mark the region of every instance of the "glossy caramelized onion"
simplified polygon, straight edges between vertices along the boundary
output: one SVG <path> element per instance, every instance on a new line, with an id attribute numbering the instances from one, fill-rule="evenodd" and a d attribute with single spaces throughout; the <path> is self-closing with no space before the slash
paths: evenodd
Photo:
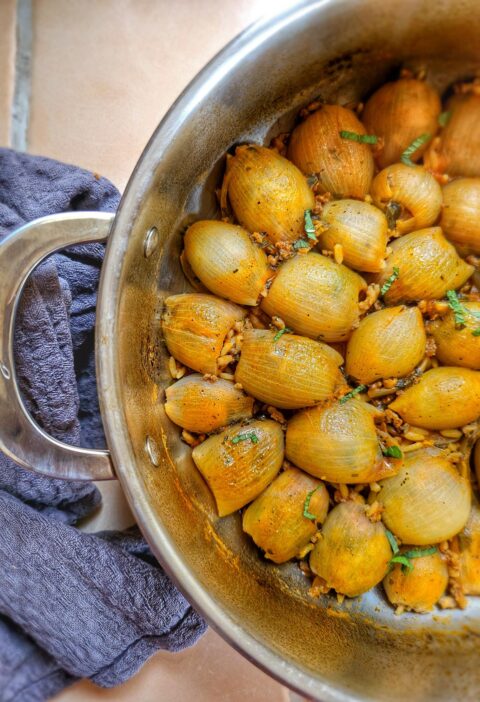
<path id="1" fill-rule="evenodd" d="M 166 389 L 165 413 L 176 424 L 189 431 L 199 433 L 209 433 L 219 428 L 252 416 L 254 399 L 235 387 L 232 382 L 218 378 L 215 382 L 204 379 L 200 374 L 192 374 L 182 378 Z"/>
<path id="2" fill-rule="evenodd" d="M 294 164 L 274 151 L 258 145 L 238 146 L 235 155 L 228 160 L 227 172 L 228 194 L 231 205 L 237 219 L 249 232 L 265 232 L 271 242 L 284 241 L 294 241 L 304 236 L 304 210 L 312 209 L 315 203 L 313 194 L 308 185 L 305 177 Z"/>
<path id="3" fill-rule="evenodd" d="M 385 592 L 389 600 L 393 605 L 417 612 L 422 613 L 430 611 L 446 591 L 448 583 L 448 569 L 446 563 L 438 551 L 433 553 L 410 559 L 411 569 L 399 563 L 394 564 L 392 569 L 385 577 L 383 581 Z M 401 548 L 400 554 L 408 553 L 408 548 Z"/>
<path id="4" fill-rule="evenodd" d="M 478 485 L 480 485 L 480 440 L 477 440 L 474 448 L 473 457 L 473 464 Z"/>
<path id="5" fill-rule="evenodd" d="M 359 314 L 358 301 L 360 292 L 366 290 L 366 282 L 359 275 L 347 268 L 320 254 L 312 252 L 307 254 L 300 254 L 286 261 L 280 268 L 261 307 L 269 316 L 278 315 L 291 329 L 300 334 L 328 342 L 344 341 L 349 337 L 351 330 L 358 322 Z"/>
<path id="6" fill-rule="evenodd" d="M 458 176 L 471 177 L 480 176 L 480 134 L 478 127 L 480 116 L 480 96 L 474 93 L 462 96 L 456 96 L 449 106 L 451 114 L 448 123 L 442 131 L 438 139 L 431 143 L 425 155 L 424 161 L 427 168 L 435 172 L 446 173 L 452 177 Z"/>
<path id="7" fill-rule="evenodd" d="M 246 311 L 237 305 L 225 301 L 211 295 L 199 293 L 188 293 L 168 297 L 164 303 L 164 311 L 162 319 L 162 329 L 165 342 L 170 353 L 174 358 L 196 371 L 203 373 L 217 374 L 217 360 L 221 353 L 225 338 L 236 322 L 241 321 L 246 315 Z"/>
<path id="8" fill-rule="evenodd" d="M 415 426 L 432 430 L 445 430 L 460 427 L 476 420 L 480 415 L 480 372 L 460 367 L 439 367 L 433 368 L 422 375 L 418 383 L 409 387 L 391 403 L 389 407 L 400 415 L 404 421 Z"/>
<path id="9" fill-rule="evenodd" d="M 471 511 L 467 522 L 464 528 L 458 537 L 460 568 L 460 575 L 463 592 L 467 595 L 480 595 L 480 508 L 477 501 L 473 502 Z"/>
<path id="10" fill-rule="evenodd" d="M 480 254 L 480 178 L 459 178 L 446 185 L 443 189 L 443 209 L 440 224 L 447 239 L 453 243 L 461 255 Z"/>
<path id="11" fill-rule="evenodd" d="M 426 335 L 422 316 L 417 307 L 397 306 L 376 311 L 362 319 L 357 329 L 353 331 L 347 346 L 346 361 L 346 374 L 361 383 L 369 384 L 383 378 L 399 378 L 412 372 L 424 357 L 426 345 Z"/>
<path id="12" fill-rule="evenodd" d="M 381 489 L 376 497 L 384 507 L 382 518 L 387 527 L 405 543 L 416 545 L 427 545 L 448 540 L 464 528 L 469 516 L 471 504 L 471 489 L 467 480 L 459 474 L 449 461 L 439 455 L 420 450 L 406 457 L 403 466 L 396 475 L 381 482 Z"/>
<path id="13" fill-rule="evenodd" d="M 243 305 L 256 305 L 267 280 L 271 274 L 264 251 L 252 242 L 248 234 L 242 227 L 219 221 L 204 220 L 195 223 L 188 228 L 184 240 L 185 254 L 193 272 L 207 289 L 219 296 Z"/>
<path id="14" fill-rule="evenodd" d="M 480 371 L 480 335 L 478 331 L 480 327 L 480 302 L 461 302 L 462 306 L 465 311 L 464 318 L 464 324 L 460 326 L 456 324 L 453 310 L 442 316 L 428 323 L 428 331 L 435 341 L 436 347 L 436 357 L 443 364 L 450 366 L 460 366 Z"/>
<path id="15" fill-rule="evenodd" d="M 305 175 L 316 174 L 325 192 L 329 192 L 338 197 L 363 199 L 368 192 L 373 175 L 374 163 L 370 146 L 341 136 L 341 131 L 362 135 L 366 134 L 365 128 L 353 111 L 338 105 L 323 105 L 292 131 L 288 151 L 288 157 Z"/>
<path id="16" fill-rule="evenodd" d="M 277 563 L 282 563 L 301 555 L 317 531 L 317 525 L 324 522 L 329 506 L 329 494 L 324 484 L 295 468 L 289 468 L 280 474 L 261 495 L 254 500 L 244 512 L 242 525 L 244 530 L 264 552 L 265 558 Z"/>
<path id="17" fill-rule="evenodd" d="M 385 267 L 386 249 L 388 234 L 388 227 L 386 218 L 378 208 L 368 203 L 349 199 L 328 202 L 323 208 L 321 221 L 325 227 L 320 239 L 322 247 L 333 251 L 336 244 L 341 245 L 343 252 L 343 262 L 358 271 L 379 272 Z"/>
<path id="18" fill-rule="evenodd" d="M 289 460 L 310 474 L 333 483 L 361 483 L 372 482 L 389 472 L 384 465 L 372 414 L 364 402 L 356 399 L 351 399 L 343 403 L 337 400 L 327 407 L 317 407 L 304 410 L 294 415 L 288 422 L 286 438 L 286 455 Z"/>
<path id="19" fill-rule="evenodd" d="M 237 424 L 220 433 L 211 436 L 192 450 L 192 458 L 209 486 L 214 496 L 220 517 L 230 514 L 252 501 L 271 483 L 280 469 L 284 456 L 284 436 L 280 424 L 271 420 L 254 420 L 247 425 Z"/>
<path id="20" fill-rule="evenodd" d="M 387 167 L 377 174 L 373 180 L 370 191 L 375 205 L 388 213 L 397 231 L 403 234 L 429 227 L 436 223 L 442 208 L 442 189 L 435 178 L 421 166 L 409 166 L 402 163 L 396 163 Z"/>
<path id="21" fill-rule="evenodd" d="M 373 523 L 366 515 L 366 506 L 353 502 L 345 502 L 334 507 L 328 515 L 322 529 L 321 538 L 317 541 L 310 557 L 310 569 L 325 582 L 325 589 L 334 589 L 338 593 L 351 597 L 362 594 L 380 582 L 385 576 L 392 553 L 385 529 L 380 522 Z"/>
<path id="22" fill-rule="evenodd" d="M 402 79 L 384 84 L 367 100 L 362 115 L 362 120 L 368 132 L 381 138 L 384 146 L 375 153 L 376 160 L 380 168 L 384 168 L 389 165 L 399 161 L 404 151 L 417 139 L 423 134 L 427 134 L 430 138 L 434 136 L 438 128 L 438 118 L 441 112 L 441 104 L 437 92 L 425 82 L 411 78 Z M 417 161 L 425 150 L 428 142 L 424 142 L 410 157 L 412 161 Z"/>
<path id="23" fill-rule="evenodd" d="M 262 402 L 281 408 L 292 409 L 315 405 L 332 398 L 336 390 L 345 383 L 339 369 L 343 362 L 342 357 L 333 349 L 325 344 L 304 337 L 286 333 L 280 336 L 278 332 L 253 329 L 245 332 L 240 359 L 236 369 L 235 380 L 251 395 Z"/>
<path id="24" fill-rule="evenodd" d="M 382 287 L 395 270 L 398 269 L 398 276 L 386 293 L 383 298 L 389 305 L 444 297 L 447 291 L 461 287 L 473 273 L 474 268 L 459 257 L 454 247 L 445 238 L 439 227 L 433 227 L 410 233 L 397 239 L 390 244 L 393 253 L 388 257 L 386 268 L 377 276 L 377 281 Z"/>

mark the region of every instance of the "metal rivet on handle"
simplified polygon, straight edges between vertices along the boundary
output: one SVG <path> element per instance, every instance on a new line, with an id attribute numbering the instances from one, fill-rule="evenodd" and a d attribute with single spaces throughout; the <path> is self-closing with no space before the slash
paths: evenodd
<path id="1" fill-rule="evenodd" d="M 144 243 L 144 254 L 145 258 L 149 258 L 152 254 L 157 248 L 160 240 L 159 233 L 156 227 L 154 226 L 149 229 L 146 235 Z"/>
<path id="2" fill-rule="evenodd" d="M 155 440 L 151 436 L 147 436 L 145 443 L 145 449 L 153 466 L 158 466 L 160 463 L 160 456 L 158 446 Z"/>
<path id="3" fill-rule="evenodd" d="M 11 376 L 10 370 L 9 370 L 7 366 L 0 361 L 0 371 L 2 375 L 6 380 L 10 380 Z"/>

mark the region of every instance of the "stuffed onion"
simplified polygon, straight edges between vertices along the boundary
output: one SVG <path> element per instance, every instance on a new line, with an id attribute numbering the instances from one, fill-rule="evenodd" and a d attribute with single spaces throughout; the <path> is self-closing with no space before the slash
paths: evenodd
<path id="1" fill-rule="evenodd" d="M 442 114 L 440 96 L 427 82 L 409 73 L 378 88 L 362 105 L 312 104 L 302 111 L 289 134 L 277 135 L 271 145 L 241 144 L 228 155 L 220 197 L 221 218 L 196 220 L 186 229 L 180 263 L 194 291 L 166 297 L 159 328 L 169 354 L 167 369 L 174 382 L 165 390 L 164 410 L 191 452 L 191 469 L 199 471 L 210 491 L 218 516 L 229 518 L 231 528 L 248 534 L 250 550 L 254 548 L 279 572 L 299 565 L 278 566 L 294 559 L 313 580 L 309 593 L 313 597 L 334 591 L 339 599 L 359 596 L 381 583 L 394 611 L 431 612 L 434 607 L 466 606 L 468 595 L 480 595 L 480 440 L 469 458 L 480 431 L 480 157 L 475 120 L 480 114 L 477 85 L 457 87 Z"/>

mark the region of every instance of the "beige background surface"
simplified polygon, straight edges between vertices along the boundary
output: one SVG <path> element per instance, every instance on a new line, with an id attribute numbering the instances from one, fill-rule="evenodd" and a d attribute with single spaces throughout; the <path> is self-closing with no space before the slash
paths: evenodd
<path id="1" fill-rule="evenodd" d="M 287 3 L 279 0 L 142 0 L 33 0 L 33 44 L 31 118 L 29 134 L 29 149 L 55 158 L 72 161 L 106 176 L 123 188 L 145 144 L 164 113 L 191 79 L 217 51 L 240 31 L 266 12 Z"/>
<path id="2" fill-rule="evenodd" d="M 292 3 L 287 0 L 178 0 L 0 0 L 0 145 L 16 145 L 24 138 L 29 151 L 80 165 L 106 176 L 122 189 L 152 131 L 172 102 L 195 74 L 226 42 L 259 17 Z M 289 692 L 259 671 L 223 642 L 217 634 L 210 631 L 195 648 L 175 655 L 162 652 L 153 657 L 135 677 L 121 687 L 108 691 L 102 690 L 87 682 L 80 682 L 56 698 L 57 702 L 149 702 L 155 700 L 182 702 L 231 702 L 250 701 L 288 702 Z M 31 53 L 31 73 L 26 76 L 31 89 L 28 129 L 23 135 L 12 129 L 12 103 L 15 85 L 15 56 L 19 48 Z M 123 528 L 134 521 L 117 483 L 103 484 L 104 504 L 101 510 L 83 526 L 87 529 Z M 20 9 L 27 13 L 32 8 L 32 38 L 30 47 L 21 46 L 22 38 L 17 42 L 16 14 Z"/>
<path id="3" fill-rule="evenodd" d="M 0 0 L 0 74 L 2 82 L 2 86 L 0 92 L 0 143 L 3 145 L 9 144 L 10 122 L 12 100 L 13 96 L 14 76 L 15 40 L 15 0 Z"/>

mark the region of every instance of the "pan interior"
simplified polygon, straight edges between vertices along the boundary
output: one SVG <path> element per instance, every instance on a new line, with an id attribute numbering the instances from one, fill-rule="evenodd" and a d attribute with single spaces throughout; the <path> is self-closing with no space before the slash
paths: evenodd
<path id="1" fill-rule="evenodd" d="M 188 447 L 180 441 L 178 429 L 166 419 L 162 406 L 165 387 L 171 382 L 160 330 L 161 301 L 170 294 L 189 291 L 179 264 L 182 233 L 189 222 L 218 215 L 215 195 L 224 167 L 224 154 L 235 144 L 248 141 L 263 143 L 273 135 L 289 129 L 299 108 L 314 98 L 344 103 L 363 98 L 402 66 L 426 69 L 429 79 L 443 92 L 452 81 L 472 77 L 479 65 L 480 7 L 477 2 L 409 0 L 403 2 L 340 1 L 302 3 L 275 25 L 264 24 L 246 34 L 223 52 L 182 96 L 152 138 L 130 182 L 120 209 L 106 258 L 99 328 L 100 380 L 106 429 L 118 472 L 137 518 L 157 555 L 187 593 L 230 641 L 288 684 L 319 700 L 477 700 L 480 694 L 480 673 L 475 654 L 480 634 L 480 605 L 472 598 L 468 610 L 396 617 L 377 591 L 339 606 L 329 597 L 313 601 L 307 593 L 309 583 L 295 564 L 269 565 L 242 532 L 238 515 L 219 520 L 211 495 L 193 465 Z M 145 248 L 145 237 L 152 227 L 151 245 Z"/>

